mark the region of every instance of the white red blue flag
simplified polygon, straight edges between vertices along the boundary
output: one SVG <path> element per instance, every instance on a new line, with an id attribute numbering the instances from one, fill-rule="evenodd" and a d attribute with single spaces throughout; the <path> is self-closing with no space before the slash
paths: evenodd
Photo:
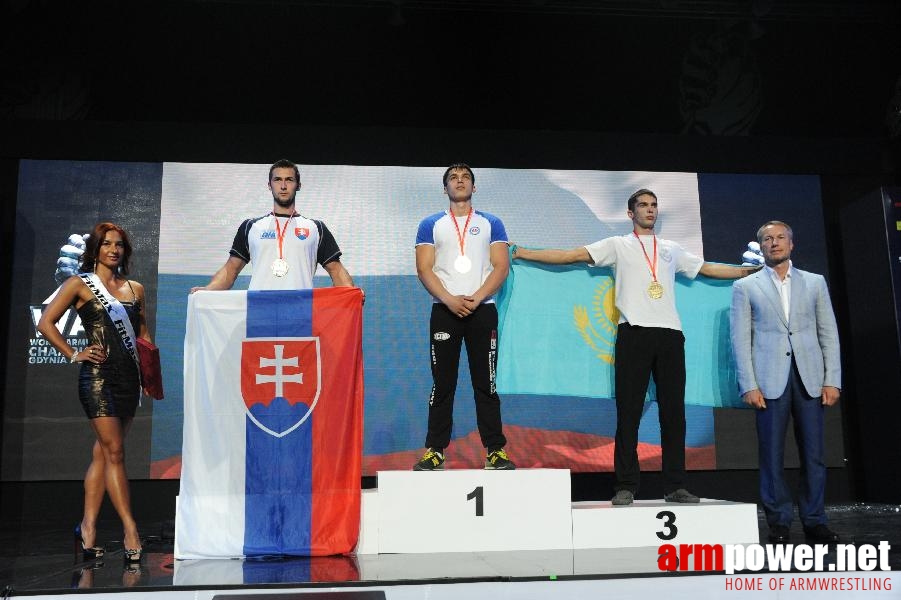
<path id="1" fill-rule="evenodd" d="M 182 475 L 176 522 L 176 558 L 192 558 L 278 555 L 317 556 L 346 553 L 354 549 L 359 533 L 363 411 L 362 326 L 362 294 L 358 288 L 327 288 L 301 291 L 200 292 L 190 297 L 185 342 L 185 394 Z"/>

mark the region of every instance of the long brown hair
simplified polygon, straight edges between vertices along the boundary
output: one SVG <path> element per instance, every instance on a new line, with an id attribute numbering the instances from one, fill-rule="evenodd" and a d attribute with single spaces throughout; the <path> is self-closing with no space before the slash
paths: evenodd
<path id="1" fill-rule="evenodd" d="M 107 232 L 111 231 L 115 231 L 120 234 L 124 245 L 124 254 L 118 269 L 118 273 L 124 276 L 128 274 L 128 266 L 130 257 L 132 253 L 132 246 L 127 232 L 121 227 L 113 223 L 107 222 L 101 222 L 96 225 L 90 235 L 86 243 L 86 248 L 82 258 L 82 263 L 81 270 L 84 272 L 89 272 L 94 270 L 100 245 L 104 239 Z"/>

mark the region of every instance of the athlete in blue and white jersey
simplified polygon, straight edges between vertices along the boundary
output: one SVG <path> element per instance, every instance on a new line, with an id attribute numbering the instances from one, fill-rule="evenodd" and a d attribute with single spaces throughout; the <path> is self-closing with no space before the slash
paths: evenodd
<path id="1" fill-rule="evenodd" d="M 443 470 L 445 460 L 444 451 L 451 439 L 453 406 L 461 347 L 465 340 L 476 405 L 477 423 L 482 443 L 486 450 L 485 469 L 515 469 L 502 447 L 507 443 L 502 430 L 500 399 L 496 391 L 497 339 L 498 315 L 493 296 L 503 283 L 509 271 L 508 241 L 504 225 L 498 217 L 473 210 L 474 174 L 466 164 L 454 164 L 447 169 L 443 177 L 444 190 L 450 201 L 449 211 L 427 217 L 419 225 L 416 241 L 416 265 L 419 279 L 434 299 L 430 321 L 431 359 L 433 386 L 430 397 L 426 451 L 413 470 Z"/>
<path id="2" fill-rule="evenodd" d="M 474 210 L 461 216 L 452 215 L 451 209 L 427 217 L 419 225 L 416 241 L 417 247 L 423 244 L 435 247 L 435 257 L 433 271 L 448 292 L 455 296 L 470 296 L 478 291 L 486 281 L 494 268 L 491 261 L 491 250 L 494 244 L 501 243 L 505 254 L 508 240 L 502 221 L 494 215 Z M 460 255 L 460 237 L 458 233 L 463 235 L 463 254 L 469 266 L 467 271 L 462 273 L 454 266 Z M 483 299 L 482 303 L 494 303 L 493 291 L 492 294 Z M 441 298 L 433 295 L 434 302 L 442 302 Z"/>
<path id="3" fill-rule="evenodd" d="M 192 288 L 191 293 L 200 290 L 223 290 L 231 288 L 239 274 L 248 263 L 253 263 L 253 273 L 248 287 L 252 290 L 278 290 L 311 289 L 317 264 L 321 264 L 337 287 L 353 287 L 352 279 L 340 260 L 341 252 L 334 238 L 323 222 L 302 217 L 295 210 L 296 193 L 300 189 L 299 170 L 295 164 L 286 160 L 279 160 L 270 167 L 268 184 L 273 196 L 273 209 L 269 215 L 245 220 L 238 229 L 228 259 L 206 286 Z"/>

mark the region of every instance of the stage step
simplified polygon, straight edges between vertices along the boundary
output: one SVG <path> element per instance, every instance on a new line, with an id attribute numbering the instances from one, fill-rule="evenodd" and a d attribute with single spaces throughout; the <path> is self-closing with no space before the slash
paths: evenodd
<path id="1" fill-rule="evenodd" d="M 668 503 L 661 500 L 636 500 L 631 506 L 615 507 L 608 501 L 600 502 L 578 502 L 572 504 L 572 541 L 574 549 L 658 547 L 663 544 L 742 544 L 759 543 L 759 536 L 756 505 L 703 498 L 699 504 L 686 504 Z"/>
<path id="2" fill-rule="evenodd" d="M 570 472 L 566 469 L 522 469 L 513 471 L 449 470 L 436 472 L 384 471 L 377 474 L 377 494 L 364 494 L 362 534 L 357 553 L 417 553 L 572 549 L 572 514 L 570 498 Z"/>

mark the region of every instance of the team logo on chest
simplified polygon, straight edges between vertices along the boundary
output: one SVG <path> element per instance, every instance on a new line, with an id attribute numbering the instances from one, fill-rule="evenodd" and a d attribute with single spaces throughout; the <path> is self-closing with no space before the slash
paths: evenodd
<path id="1" fill-rule="evenodd" d="M 241 372 L 241 390 L 248 416 L 262 431 L 279 438 L 291 433 L 309 418 L 319 399 L 321 384 L 321 363 L 319 337 L 305 338 L 246 339 L 242 343 Z"/>
<path id="2" fill-rule="evenodd" d="M 306 227 L 295 227 L 294 232 L 295 236 L 300 240 L 306 240 L 310 235 L 310 229 Z"/>
<path id="3" fill-rule="evenodd" d="M 469 230 L 469 234 L 474 236 L 479 234 L 481 230 L 478 226 L 472 226 Z"/>

